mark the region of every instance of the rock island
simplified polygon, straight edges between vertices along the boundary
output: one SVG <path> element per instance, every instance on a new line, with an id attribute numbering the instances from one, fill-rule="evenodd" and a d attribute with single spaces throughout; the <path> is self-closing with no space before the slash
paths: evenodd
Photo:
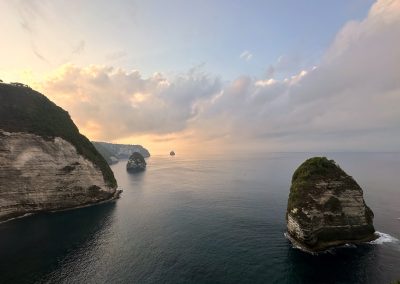
<path id="1" fill-rule="evenodd" d="M 293 175 L 288 202 L 286 215 L 287 225 L 287 236 L 295 245 L 307 251 L 316 252 L 348 243 L 356 243 L 369 241 L 376 238 L 373 222 L 374 214 L 364 201 L 362 189 L 353 178 L 344 172 L 333 160 L 329 160 L 325 157 L 315 157 L 307 160 L 297 168 Z"/>

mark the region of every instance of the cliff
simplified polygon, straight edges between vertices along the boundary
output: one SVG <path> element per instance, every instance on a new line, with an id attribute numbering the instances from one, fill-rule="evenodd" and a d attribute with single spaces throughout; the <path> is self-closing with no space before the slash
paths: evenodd
<path id="1" fill-rule="evenodd" d="M 136 152 L 141 154 L 145 158 L 151 157 L 149 151 L 140 145 L 121 144 L 117 144 L 102 142 L 97 142 L 93 141 L 92 143 L 109 164 L 117 163 L 119 159 L 128 159 L 132 154 Z"/>
<path id="2" fill-rule="evenodd" d="M 373 223 L 373 212 L 366 204 L 363 198 L 363 191 L 353 178 L 345 173 L 335 162 L 324 157 L 316 157 L 307 160 L 294 172 L 289 196 L 286 216 L 287 222 L 288 237 L 291 241 L 305 250 L 310 251 L 320 251 L 335 246 L 342 245 L 348 243 L 355 243 L 372 240 L 376 238 Z"/>
<path id="3" fill-rule="evenodd" d="M 81 135 L 66 111 L 54 104 L 43 95 L 23 85 L 12 85 L 0 83 L 0 221 L 30 213 L 66 209 L 88 205 L 116 198 L 119 194 L 116 181 L 112 172 L 104 159 L 85 136 Z"/>

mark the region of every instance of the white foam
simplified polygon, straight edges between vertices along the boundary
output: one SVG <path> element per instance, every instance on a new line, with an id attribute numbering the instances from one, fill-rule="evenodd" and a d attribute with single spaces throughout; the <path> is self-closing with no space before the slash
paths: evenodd
<path id="1" fill-rule="evenodd" d="M 8 219 L 0 222 L 0 224 L 8 222 L 12 220 L 14 220 L 18 219 L 32 215 L 34 215 L 34 213 L 27 213 L 23 214 L 23 215 Z"/>
<path id="2" fill-rule="evenodd" d="M 371 244 L 375 244 L 392 243 L 399 243 L 400 241 L 396 238 L 388 234 L 380 232 L 377 231 L 376 233 L 379 237 L 377 239 L 370 242 Z"/>

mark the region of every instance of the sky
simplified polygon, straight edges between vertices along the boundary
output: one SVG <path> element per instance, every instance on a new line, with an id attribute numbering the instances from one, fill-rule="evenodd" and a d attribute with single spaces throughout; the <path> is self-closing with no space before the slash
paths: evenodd
<path id="1" fill-rule="evenodd" d="M 0 24 L 2 28 L 0 62 L 0 78 L 6 82 L 18 81 L 28 84 L 68 111 L 82 133 L 92 140 L 125 143 L 141 144 L 157 155 L 173 149 L 178 152 L 206 152 L 215 153 L 240 151 L 313 151 L 400 151 L 400 0 L 346 0 L 328 1 L 306 0 L 255 1 L 221 0 L 122 1 L 0 0 Z"/>

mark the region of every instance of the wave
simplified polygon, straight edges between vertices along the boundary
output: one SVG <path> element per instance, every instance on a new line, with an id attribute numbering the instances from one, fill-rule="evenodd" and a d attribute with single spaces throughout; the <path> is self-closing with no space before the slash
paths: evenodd
<path id="1" fill-rule="evenodd" d="M 314 255 L 319 255 L 328 253 L 330 254 L 334 254 L 334 251 L 333 253 L 334 248 L 331 248 L 326 250 L 315 252 L 307 249 L 298 244 L 293 238 L 292 239 L 286 231 L 284 234 L 284 236 L 290 243 L 292 248 L 296 249 L 309 254 Z"/>
<path id="2" fill-rule="evenodd" d="M 347 243 L 343 245 L 338 245 L 340 246 L 330 248 L 326 250 L 318 252 L 315 252 L 309 251 L 299 245 L 285 232 L 284 235 L 286 239 L 287 239 L 291 242 L 292 248 L 298 249 L 304 252 L 309 253 L 313 255 L 317 255 L 327 253 L 331 254 L 335 254 L 336 249 L 339 248 L 357 248 L 357 245 L 352 243 Z M 375 232 L 378 236 L 378 238 L 372 241 L 365 243 L 372 244 L 378 244 L 380 245 L 385 243 L 389 243 L 400 244 L 400 240 L 388 234 L 377 231 Z"/>
<path id="3" fill-rule="evenodd" d="M 25 214 L 12 218 L 4 220 L 5 221 L 0 221 L 0 224 L 8 222 L 14 220 L 19 219 L 32 215 L 36 214 L 34 213 L 25 213 Z"/>
<path id="4" fill-rule="evenodd" d="M 289 236 L 287 232 L 286 233 L 285 231 L 284 236 L 290 243 L 292 247 L 293 248 L 297 249 L 307 252 L 309 251 L 305 251 L 301 246 L 297 245 L 297 243 L 293 241 L 293 239 Z"/>
<path id="5" fill-rule="evenodd" d="M 377 239 L 370 242 L 368 243 L 372 244 L 376 244 L 391 243 L 400 243 L 399 239 L 396 238 L 388 234 L 376 231 L 376 233 L 379 237 Z"/>

